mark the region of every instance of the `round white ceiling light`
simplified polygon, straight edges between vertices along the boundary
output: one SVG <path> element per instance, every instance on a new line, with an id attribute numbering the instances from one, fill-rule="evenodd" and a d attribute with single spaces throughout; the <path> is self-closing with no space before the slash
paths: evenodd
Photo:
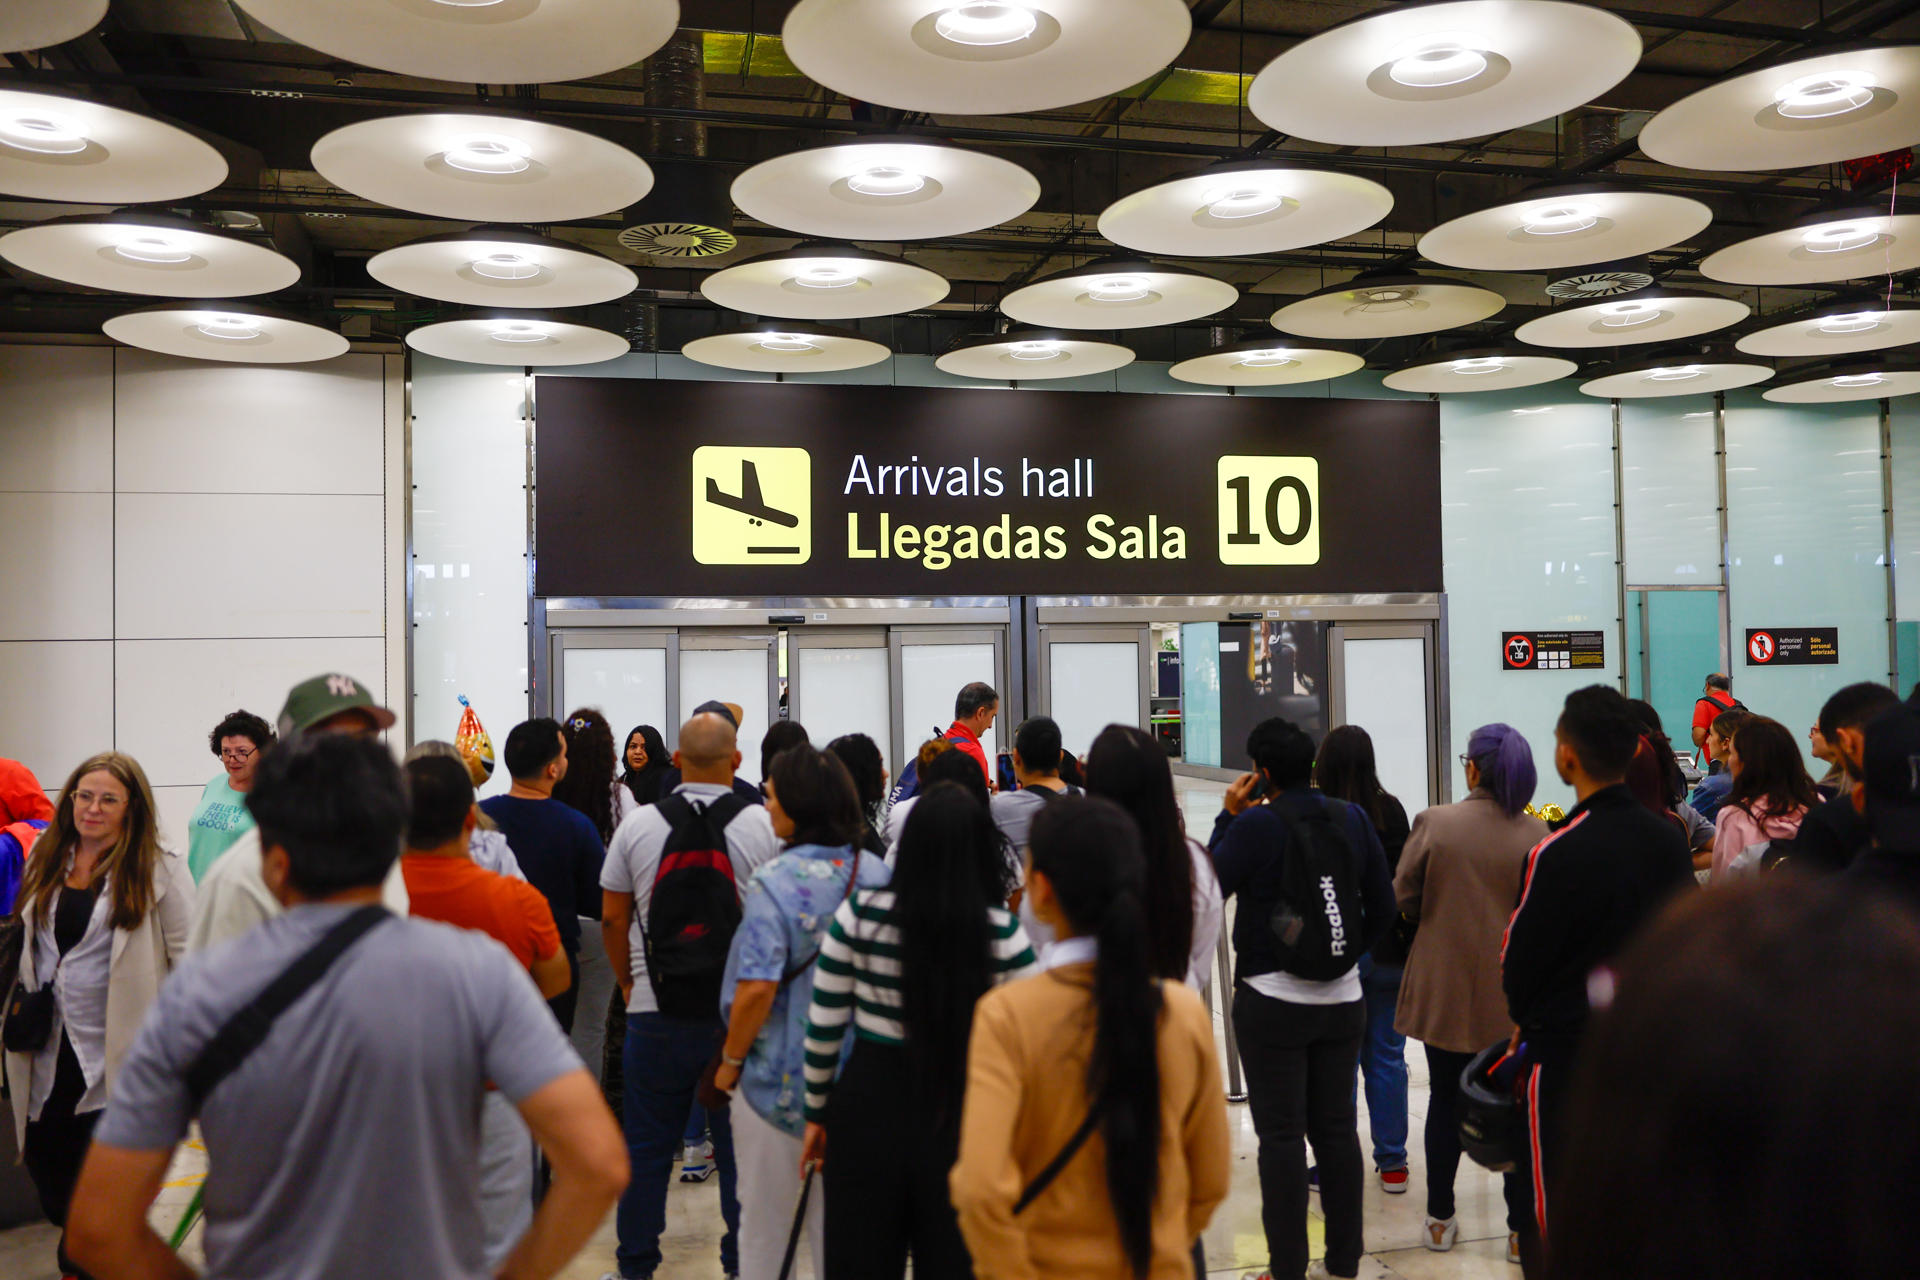
<path id="1" fill-rule="evenodd" d="M 1505 307 L 1506 299 L 1493 290 L 1455 280 L 1409 273 L 1378 272 L 1359 275 L 1346 283 L 1321 290 L 1279 308 L 1271 316 L 1271 324 L 1286 332 L 1322 339 L 1343 339 L 1403 336 L 1445 330 L 1487 319 Z"/>
<path id="2" fill-rule="evenodd" d="M 1684 353 L 1618 362 L 1595 371 L 1579 388 L 1582 394 L 1605 399 L 1639 399 L 1715 393 L 1756 384 L 1774 376 L 1773 367 L 1761 361 L 1736 359 L 1726 354 Z"/>
<path id="3" fill-rule="evenodd" d="M 115 292 L 186 298 L 242 297 L 278 291 L 299 282 L 300 269 L 293 260 L 264 245 L 166 213 L 132 210 L 100 215 L 79 215 L 26 226 L 0 236 L 0 257 L 22 270 L 85 287 Z"/>
<path id="4" fill-rule="evenodd" d="M 1904 147 L 1920 138 L 1920 43 L 1885 42 L 1806 55 L 1732 77 L 1695 92 L 1659 112 L 1639 133 L 1639 146 L 1649 157 L 1680 168 L 1731 171 L 1761 171 L 1833 163 Z"/>
<path id="5" fill-rule="evenodd" d="M 814 242 L 756 257 L 707 275 L 701 282 L 701 293 L 721 307 L 751 315 L 822 320 L 836 320 L 896 314 L 932 306 L 946 297 L 951 287 L 941 275 L 906 261 L 843 244 Z"/>
<path id="6" fill-rule="evenodd" d="M 1385 376 L 1382 381 L 1390 389 L 1413 393 L 1453 393 L 1508 390 L 1533 386 L 1567 377 L 1579 368 L 1576 361 L 1547 353 L 1512 347 L 1489 347 L 1450 351 L 1422 357 Z"/>
<path id="7" fill-rule="evenodd" d="M 749 372 L 789 374 L 842 372 L 879 363 L 894 354 L 887 345 L 848 329 L 785 321 L 771 321 L 719 332 L 684 343 L 681 354 L 697 362 L 711 366 Z"/>
<path id="8" fill-rule="evenodd" d="M 1113 95 L 1155 74 L 1180 54 L 1191 34 L 1191 17 L 1183 0 L 801 0 L 788 14 L 782 31 L 786 55 L 811 80 L 856 100 L 904 110 L 943 114 L 1002 115 L 1048 110 Z"/>
<path id="9" fill-rule="evenodd" d="M 1195 384 L 1231 387 L 1273 386 L 1325 380 L 1340 377 L 1364 367 L 1362 356 L 1344 350 L 1256 338 L 1219 346 L 1204 354 L 1172 364 L 1168 372 L 1174 379 Z"/>
<path id="10" fill-rule="evenodd" d="M 417 296 L 473 306 L 551 308 L 581 306 L 610 301 L 632 292 L 639 280 L 633 271 L 589 249 L 516 228 L 486 226 L 424 238 L 375 254 L 367 263 L 368 274 L 384 285 Z"/>
<path id="11" fill-rule="evenodd" d="M 125 312 L 106 320 L 102 329 L 108 337 L 127 345 L 171 356 L 239 363 L 266 364 L 302 363 L 333 358 L 348 352 L 350 342 L 338 332 L 287 313 L 251 304 L 223 301 L 212 303 L 166 303 Z"/>
<path id="12" fill-rule="evenodd" d="M 1571 267 L 1635 257 L 1689 240 L 1711 223 L 1709 206 L 1688 196 L 1594 184 L 1539 188 L 1442 224 L 1421 237 L 1418 247 L 1423 257 L 1446 266 L 1472 270 L 1538 270 Z"/>
<path id="13" fill-rule="evenodd" d="M 1737 284 L 1817 284 L 1898 273 L 1920 266 L 1920 214 L 1906 213 L 1889 216 L 1885 208 L 1859 207 L 1826 210 L 1805 215 L 1769 232 L 1743 239 L 1710 254 L 1699 265 L 1706 278 Z"/>
<path id="14" fill-rule="evenodd" d="M 1912 359 L 1869 358 L 1845 363 L 1799 369 L 1782 375 L 1762 394 L 1769 401 L 1794 404 L 1833 403 L 1883 399 L 1920 393 L 1920 363 Z"/>
<path id="15" fill-rule="evenodd" d="M 1237 288 L 1204 273 L 1131 258 L 1107 258 L 1052 274 L 1013 291 L 1001 299 L 1000 310 L 1014 320 L 1041 327 L 1067 329 L 1127 329 L 1186 322 L 1230 308 L 1238 298 Z"/>
<path id="16" fill-rule="evenodd" d="M 111 204 L 143 203 L 196 196 L 222 184 L 229 168 L 218 151 L 189 132 L 153 118 L 75 98 L 0 87 L 0 193 L 67 202 Z"/>
<path id="17" fill-rule="evenodd" d="M 1825 302 L 1768 318 L 1768 323 L 1741 336 L 1734 345 L 1742 352 L 1767 358 L 1852 355 L 1920 342 L 1920 301 L 1896 299 L 1890 303 L 1884 296 L 1858 296 Z"/>
<path id="18" fill-rule="evenodd" d="M 1040 197 L 1039 180 L 1019 165 L 978 152 L 913 140 L 885 140 L 840 144 L 786 154 L 748 168 L 732 183 L 731 196 L 740 210 L 756 220 L 805 235 L 848 240 L 907 240 L 967 234 L 1006 222 L 1027 212 Z"/>
<path id="19" fill-rule="evenodd" d="M 1269 63 L 1252 82 L 1247 107 L 1268 126 L 1284 134 L 1330 144 L 1369 146 L 1421 145 L 1494 134 L 1558 116 L 1598 97 L 1633 71 L 1643 44 L 1631 24 L 1601 8 L 1555 0 L 1449 0 L 1438 3 L 1399 6 L 1350 21 L 1300 42 Z"/>
<path id="20" fill-rule="evenodd" d="M 653 174 L 644 161 L 623 147 L 581 131 L 514 116 L 490 114 L 418 114 L 378 118 L 339 128 L 321 137 L 312 148 L 313 166 L 328 182 L 361 197 L 399 209 L 452 219 L 515 223 L 559 222 L 603 215 L 635 203 L 653 186 Z"/>
<path id="21" fill-rule="evenodd" d="M 100 23 L 108 10 L 108 0 L 8 0 L 7 4 L 0 8 L 0 53 L 45 49 L 84 36 Z"/>
<path id="22" fill-rule="evenodd" d="M 1392 209 L 1393 197 L 1383 185 L 1351 174 L 1255 160 L 1222 164 L 1134 192 L 1111 204 L 1099 217 L 1098 230 L 1108 240 L 1140 253 L 1188 256 L 1225 256 L 1286 251 L 1339 239 L 1377 224 Z"/>
<path id="23" fill-rule="evenodd" d="M 1000 335 L 985 335 L 964 340 L 937 358 L 935 367 L 948 374 L 990 381 L 1035 381 L 1095 375 L 1110 372 L 1131 363 L 1136 357 L 1131 349 L 1115 343 L 1093 340 L 1063 330 L 1016 330 Z"/>
<path id="24" fill-rule="evenodd" d="M 1609 299 L 1561 307 L 1519 326 L 1515 336 L 1523 343 L 1556 348 L 1592 348 L 1678 340 L 1727 328 L 1745 319 L 1752 311 L 1744 302 L 1703 291 L 1655 287 Z"/>
<path id="25" fill-rule="evenodd" d="M 537 84 L 588 78 L 632 66 L 663 46 L 680 22 L 679 0 L 327 0 L 235 0 L 243 11 L 285 37 L 343 60 L 404 75 L 469 84 Z"/>
<path id="26" fill-rule="evenodd" d="M 406 345 L 427 355 L 467 363 L 514 366 L 561 366 L 598 363 L 627 354 L 631 344 L 621 335 L 540 312 L 499 311 L 482 313 L 424 325 L 406 332 Z"/>

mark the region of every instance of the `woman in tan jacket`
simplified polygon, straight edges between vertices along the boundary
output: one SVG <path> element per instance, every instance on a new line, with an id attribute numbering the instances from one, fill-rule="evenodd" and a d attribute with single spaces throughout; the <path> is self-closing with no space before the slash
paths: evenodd
<path id="1" fill-rule="evenodd" d="M 1103 798 L 1067 796 L 1042 807 L 1032 825 L 1027 895 L 1037 916 L 1056 930 L 1045 973 L 996 988 L 975 1006 L 958 1161 L 949 1176 L 952 1197 L 978 1280 L 1189 1280 L 1194 1242 L 1229 1189 L 1229 1137 L 1211 1021 L 1197 995 L 1183 983 L 1153 978 L 1143 905 L 1145 863 L 1136 826 L 1123 810 Z"/>
<path id="2" fill-rule="evenodd" d="M 131 756 L 109 751 L 82 762 L 62 788 L 55 814 L 28 857 L 15 910 L 28 926 L 19 971 L 19 991 L 38 995 L 39 1017 L 26 1010 L 9 1019 L 3 1031 L 15 1136 L 48 1218 L 61 1226 L 95 1125 L 108 1102 L 116 1073 L 164 979 L 184 950 L 194 886 L 183 858 L 160 849 L 153 797 L 144 772 Z M 64 1237 L 58 1255 L 64 1275 L 81 1275 L 64 1252 Z"/>
<path id="3" fill-rule="evenodd" d="M 1462 1073 L 1473 1055 L 1512 1034 L 1501 974 L 1501 938 L 1517 902 L 1527 854 L 1549 832 L 1544 823 L 1523 813 L 1538 782 L 1530 744 L 1512 727 L 1493 723 L 1471 733 L 1464 763 L 1470 794 L 1460 802 L 1426 809 L 1415 820 L 1396 875 L 1395 890 L 1400 912 L 1419 923 L 1400 992 L 1394 1029 L 1426 1046 L 1431 1088 L 1424 1135 L 1428 1175 L 1428 1201 L 1423 1244 L 1433 1251 L 1451 1250 L 1457 1236 L 1453 1185 L 1461 1155 L 1457 1111 Z M 1530 1209 L 1525 1187 L 1511 1173 L 1505 1177 L 1510 1262 L 1518 1262 L 1517 1237 Z"/>

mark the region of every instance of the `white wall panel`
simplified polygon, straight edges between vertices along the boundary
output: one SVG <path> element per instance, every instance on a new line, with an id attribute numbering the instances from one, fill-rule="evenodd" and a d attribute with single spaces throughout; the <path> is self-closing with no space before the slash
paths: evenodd
<path id="1" fill-rule="evenodd" d="M 58 790 L 70 770 L 86 757 L 114 746 L 113 645 L 104 641 L 0 642 L 0 753 L 20 760 L 35 772 L 44 788 Z"/>
<path id="2" fill-rule="evenodd" d="M 117 674 L 114 685 L 120 748 L 140 758 L 153 784 L 161 786 L 201 786 L 219 767 L 207 748 L 206 735 L 225 713 L 241 707 L 273 722 L 291 686 L 316 674 L 339 671 L 363 682 L 384 702 L 384 641 L 377 637 L 329 639 L 121 641 L 117 646 Z"/>
<path id="3" fill-rule="evenodd" d="M 117 485 L 120 491 L 381 494 L 384 486 L 382 357 L 351 354 L 313 365 L 288 367 L 211 364 L 128 350 L 119 353 L 116 411 Z"/>
<path id="4" fill-rule="evenodd" d="M 112 489 L 113 389 L 111 379 L 113 349 L 101 347 L 0 346 L 0 453 L 0 490 L 57 490 L 106 492 Z"/>
<path id="5" fill-rule="evenodd" d="M 185 855 L 187 849 L 188 824 L 202 793 L 203 785 L 185 785 L 181 786 L 153 786 L 156 811 L 158 816 L 162 848 Z M 218 763 L 210 754 L 205 757 L 208 764 L 208 778 L 221 771 Z"/>
<path id="6" fill-rule="evenodd" d="M 104 493 L 0 493 L 0 602 L 0 640 L 39 639 L 108 639 L 112 636 L 114 576 L 112 495 Z M 10 459 L 0 462 L 0 469 L 11 467 Z"/>
<path id="7" fill-rule="evenodd" d="M 380 636 L 384 634 L 383 543 L 385 532 L 381 496 L 122 494 L 117 498 L 117 626 L 121 638 L 210 637 Z"/>

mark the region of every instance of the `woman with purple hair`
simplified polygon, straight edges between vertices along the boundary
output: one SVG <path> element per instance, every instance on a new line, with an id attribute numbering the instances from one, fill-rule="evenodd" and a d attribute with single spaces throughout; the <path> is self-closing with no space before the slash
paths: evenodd
<path id="1" fill-rule="evenodd" d="M 1474 1054 L 1513 1033 L 1500 974 L 1502 936 L 1518 897 L 1528 851 L 1548 834 L 1546 825 L 1524 813 L 1538 782 L 1531 746 L 1519 732 L 1502 723 L 1475 729 L 1462 760 L 1470 793 L 1458 803 L 1428 808 L 1415 819 L 1395 877 L 1396 898 L 1402 914 L 1419 925 L 1405 968 L 1395 1020 L 1396 1031 L 1423 1043 L 1429 1064 L 1431 1097 L 1424 1126 L 1429 1195 L 1422 1244 L 1434 1251 L 1450 1251 L 1458 1235 L 1453 1186 L 1461 1154 L 1458 1120 L 1460 1077 Z M 1510 1173 L 1505 1179 L 1509 1234 L 1508 1261 L 1518 1261 L 1517 1240 L 1531 1206 L 1525 1187 Z"/>

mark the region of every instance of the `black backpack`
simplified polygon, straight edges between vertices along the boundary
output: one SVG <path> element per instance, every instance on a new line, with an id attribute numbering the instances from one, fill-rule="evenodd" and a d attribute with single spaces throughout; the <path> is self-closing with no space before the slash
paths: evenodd
<path id="1" fill-rule="evenodd" d="M 1317 797 L 1308 815 L 1300 818 L 1278 803 L 1271 806 L 1287 823 L 1290 838 L 1282 852 L 1280 892 L 1269 921 L 1277 946 L 1281 970 L 1305 980 L 1324 982 L 1342 977 L 1356 965 L 1362 953 L 1363 911 L 1359 890 L 1357 860 L 1352 844 Z"/>
<path id="2" fill-rule="evenodd" d="M 740 894 L 723 833 L 727 824 L 747 806 L 743 799 L 730 793 L 703 805 L 677 793 L 662 799 L 657 806 L 671 827 L 661 851 L 642 932 L 649 980 L 661 1014 L 675 1018 L 710 1019 L 718 1016 L 721 983 L 731 944 L 742 917 Z"/>

